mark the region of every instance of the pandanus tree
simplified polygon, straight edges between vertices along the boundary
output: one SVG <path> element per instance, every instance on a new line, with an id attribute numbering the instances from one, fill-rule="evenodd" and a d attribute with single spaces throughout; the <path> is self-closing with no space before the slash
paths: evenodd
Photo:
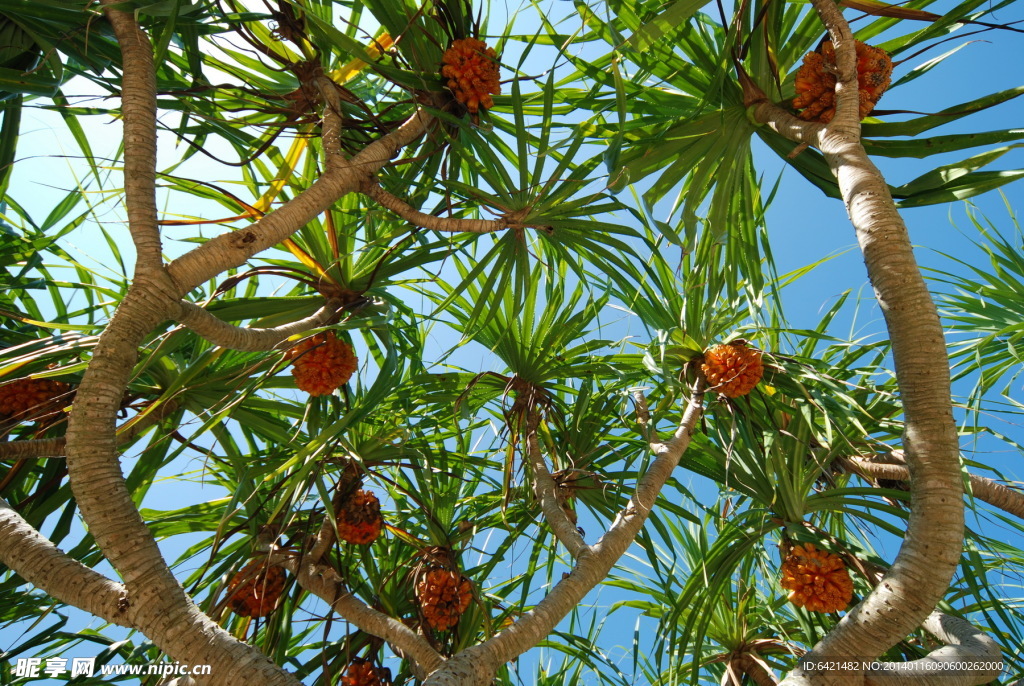
<path id="1" fill-rule="evenodd" d="M 0 83 L 5 92 L 0 155 L 17 174 L 19 125 L 31 102 L 58 111 L 81 152 L 86 177 L 37 221 L 5 171 L 3 250 L 0 482 L 0 607 L 9 632 L 25 631 L 2 655 L 5 683 L 32 680 L 14 661 L 88 642 L 105 646 L 103 660 L 173 661 L 212 668 L 181 683 L 623 683 L 826 684 L 991 683 L 1002 660 L 1019 674 L 1022 616 L 1001 574 L 1020 573 L 1021 494 L 961 460 L 960 437 L 983 431 L 986 413 L 1021 405 L 1012 392 L 1024 268 L 1013 238 L 977 223 L 993 268 L 969 262 L 924 279 L 898 209 L 971 197 L 1015 180 L 1022 172 L 982 170 L 1012 145 L 933 167 L 902 187 L 889 187 L 871 156 L 919 158 L 1008 143 L 1024 136 L 1018 128 L 923 137 L 930 130 L 1017 97 L 1016 87 L 919 117 L 880 112 L 880 98 L 941 62 L 920 55 L 969 30 L 1020 41 L 1019 30 L 986 17 L 997 8 L 969 0 L 941 14 L 872 2 L 762 0 L 730 6 L 624 0 L 505 13 L 461 1 L 6 2 L 0 4 Z M 771 153 L 846 208 L 885 322 L 884 338 L 870 342 L 839 339 L 831 325 L 842 300 L 812 329 L 787 326 L 781 288 L 800 277 L 775 273 L 765 216 L 773 197 L 757 170 Z M 641 613 L 630 675 L 608 653 L 591 600 L 601 587 L 617 599 L 609 620 Z M 92 270 L 62 241 L 91 225 L 122 272 Z M 122 121 L 122 146 L 104 161 L 91 123 Z M 100 631 L 64 631 L 70 606 L 106 622 Z M 954 416 L 949 347 L 956 377 L 977 384 Z M 562 654 L 561 666 L 515 661 L 539 647 Z M 95 103 L 70 97 L 85 85 L 113 98 Z M 1014 535 L 997 541 L 978 522 L 998 521 Z M 875 536 L 901 545 L 887 556 Z M 843 13 L 865 17 L 854 33 Z M 108 203 L 127 221 L 104 219 Z M 891 73 L 901 54 L 911 71 Z"/>

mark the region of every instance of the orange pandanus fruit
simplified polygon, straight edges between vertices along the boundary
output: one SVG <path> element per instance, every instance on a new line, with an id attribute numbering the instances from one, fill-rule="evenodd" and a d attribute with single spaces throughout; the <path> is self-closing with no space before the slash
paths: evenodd
<path id="1" fill-rule="evenodd" d="M 279 566 L 268 566 L 264 560 L 254 560 L 245 565 L 232 579 L 227 588 L 228 597 L 227 606 L 238 615 L 248 617 L 265 617 L 275 609 L 283 592 L 286 578 L 285 570 Z"/>
<path id="2" fill-rule="evenodd" d="M 443 631 L 455 626 L 470 604 L 472 597 L 472 583 L 456 571 L 440 567 L 434 567 L 427 570 L 416 587 L 416 596 L 423 616 L 433 629 Z"/>
<path id="3" fill-rule="evenodd" d="M 33 421 L 57 409 L 57 402 L 72 389 L 68 384 L 50 379 L 40 379 L 22 378 L 0 387 L 0 419 L 10 419 L 18 421 Z"/>
<path id="4" fill-rule="evenodd" d="M 780 584 L 784 589 L 789 590 L 788 599 L 796 605 L 815 612 L 833 612 L 846 609 L 852 599 L 853 585 L 848 569 L 840 556 L 823 551 L 817 551 L 813 545 L 808 543 L 794 547 L 782 565 L 782 576 Z"/>
<path id="5" fill-rule="evenodd" d="M 835 114 L 835 87 L 837 82 L 834 47 L 830 41 L 825 41 L 819 52 L 811 52 L 804 56 L 803 62 L 795 77 L 796 96 L 792 103 L 794 108 L 801 111 L 798 116 L 807 121 L 831 122 Z M 856 40 L 855 45 L 857 61 L 860 119 L 865 118 L 872 110 L 890 83 L 893 64 L 887 53 L 881 49 Z"/>
<path id="6" fill-rule="evenodd" d="M 379 537 L 383 527 L 383 523 L 379 501 L 373 492 L 357 488 L 340 507 L 337 514 L 337 528 L 339 537 L 346 542 L 356 544 L 366 544 L 371 543 Z"/>
<path id="7" fill-rule="evenodd" d="M 490 94 L 500 94 L 499 69 L 495 51 L 487 46 L 484 42 L 474 38 L 456 39 L 443 56 L 442 76 L 448 79 L 447 85 L 453 92 L 457 100 L 465 105 L 470 112 L 476 114 L 481 108 L 488 109 L 494 105 Z"/>
<path id="8" fill-rule="evenodd" d="M 707 379 L 708 385 L 719 393 L 731 398 L 735 398 L 748 394 L 755 387 L 762 377 L 763 373 L 762 355 L 761 351 L 749 347 L 744 343 L 736 341 L 730 344 L 721 344 L 713 346 L 705 351 L 702 369 Z"/>
<path id="9" fill-rule="evenodd" d="M 298 387 L 312 396 L 328 395 L 349 380 L 356 369 L 358 361 L 352 345 L 338 339 L 332 330 L 308 338 L 288 351 L 285 358 L 293 361 L 293 375 Z"/>
<path id="10" fill-rule="evenodd" d="M 390 675 L 390 670 L 377 668 L 370 661 L 362 659 L 354 659 L 348 666 L 345 673 L 341 678 L 338 686 L 390 686 L 391 682 Z"/>

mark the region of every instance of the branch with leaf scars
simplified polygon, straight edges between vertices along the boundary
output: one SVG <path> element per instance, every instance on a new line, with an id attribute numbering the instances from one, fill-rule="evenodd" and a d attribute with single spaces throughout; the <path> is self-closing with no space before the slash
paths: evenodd
<path id="1" fill-rule="evenodd" d="M 565 577 L 531 610 L 488 642 L 469 649 L 460 654 L 469 669 L 472 661 L 481 660 L 488 665 L 501 665 L 513 659 L 547 637 L 568 612 L 575 608 L 587 593 L 603 580 L 614 565 L 634 541 L 653 507 L 656 499 L 690 442 L 691 436 L 702 413 L 706 381 L 701 377 L 695 384 L 674 436 L 669 441 L 652 443 L 651 447 L 656 456 L 641 478 L 625 510 L 620 513 L 601 539 L 580 554 L 572 571 Z M 454 682 L 432 676 L 426 684 L 445 684 Z"/>
<path id="2" fill-rule="evenodd" d="M 309 561 L 309 556 L 304 563 L 292 553 L 278 552 L 271 556 L 272 563 L 282 565 L 294 574 L 300 587 L 328 603 L 338 614 L 364 631 L 387 641 L 397 647 L 415 663 L 427 673 L 440 667 L 445 660 L 427 641 L 400 621 L 376 610 L 365 604 L 346 590 L 344 580 L 332 566 Z"/>
<path id="3" fill-rule="evenodd" d="M 1018 517 L 1024 518 L 1024 493 L 1012 489 L 992 479 L 971 473 L 969 475 L 973 496 Z M 895 481 L 910 481 L 910 469 L 904 464 L 898 464 L 879 462 L 863 457 L 852 458 L 839 458 L 837 461 L 844 471 L 857 474 L 867 479 L 885 479 Z"/>
<path id="4" fill-rule="evenodd" d="M 748 74 L 741 64 L 736 66 L 744 97 L 744 105 L 748 108 L 755 121 L 765 124 L 788 139 L 804 146 L 815 143 L 826 125 L 816 122 L 804 121 L 772 102 L 764 91 Z"/>
<path id="5" fill-rule="evenodd" d="M 764 659 L 754 652 L 747 652 L 738 661 L 740 667 L 747 676 L 753 681 L 756 686 L 778 686 L 778 680 L 774 675 L 770 666 Z"/>
<path id="6" fill-rule="evenodd" d="M 927 618 L 945 594 L 958 565 L 963 543 L 964 522 L 958 439 L 952 407 L 944 331 L 933 300 L 917 264 L 907 230 L 883 176 L 865 152 L 861 137 L 855 40 L 835 0 L 811 0 L 835 48 L 837 77 L 835 118 L 826 125 L 802 122 L 745 88 L 753 118 L 794 141 L 816 145 L 835 177 L 857 239 L 889 335 L 903 410 L 904 425 L 903 442 L 912 479 L 913 500 L 904 542 L 895 560 L 879 584 L 812 648 L 809 659 L 877 658 Z M 798 665 L 782 682 L 787 686 L 838 686 L 852 683 L 849 675 L 805 671 Z"/>
<path id="7" fill-rule="evenodd" d="M 441 217 L 422 212 L 380 187 L 375 179 L 367 178 L 361 186 L 360 192 L 415 226 L 426 229 L 452 233 L 467 233 L 482 234 L 495 232 L 507 229 L 518 229 L 531 228 L 551 233 L 551 226 L 523 223 L 512 219 L 509 215 L 497 220 L 471 219 L 467 218 Z"/>
<path id="8" fill-rule="evenodd" d="M 28 582 L 56 599 L 97 616 L 110 623 L 135 628 L 128 618 L 125 605 L 126 593 L 124 586 L 109 579 L 63 553 L 16 512 L 4 499 L 0 497 L 0 561 Z"/>
<path id="9" fill-rule="evenodd" d="M 152 46 L 130 12 L 115 8 L 122 0 L 102 0 L 106 15 L 113 29 L 122 53 L 122 76 L 121 89 L 124 151 L 124 184 L 129 228 L 137 254 L 136 275 L 141 271 L 159 272 L 163 269 L 162 246 L 158 227 L 155 189 L 156 167 L 156 85 Z"/>
<path id="10" fill-rule="evenodd" d="M 346 166 L 347 162 L 342 151 L 341 136 L 343 130 L 342 117 L 342 107 L 337 85 L 329 77 L 321 75 L 314 80 L 324 102 L 321 135 L 321 139 L 325 154 L 325 168 L 329 170 Z"/>
<path id="11" fill-rule="evenodd" d="M 345 194 L 355 191 L 364 176 L 376 172 L 403 146 L 423 133 L 433 117 L 418 110 L 402 126 L 367 146 L 356 158 L 360 164 L 324 172 L 309 188 L 247 228 L 217 236 L 168 264 L 165 271 L 139 271 L 98 341 L 69 419 L 67 435 L 67 464 L 72 490 L 99 546 L 121 576 L 132 597 L 165 621 L 147 626 L 147 636 L 177 660 L 210 663 L 229 661 L 245 666 L 246 678 L 267 685 L 295 686 L 298 681 L 251 646 L 237 640 L 197 610 L 171 572 L 126 487 L 124 477 L 117 460 L 117 439 L 113 430 L 115 416 L 138 357 L 139 346 L 151 331 L 180 310 L 180 301 L 189 291 L 233 266 L 238 266 L 251 256 L 282 241 Z M 210 684 L 228 683 L 239 678 L 233 671 L 212 675 Z"/>
<path id="12" fill-rule="evenodd" d="M 69 418 L 67 432 L 67 463 L 71 486 L 83 515 L 99 547 L 120 574 L 132 598 L 161 621 L 148 623 L 142 630 L 169 655 L 181 661 L 237 664 L 247 680 L 270 686 L 297 686 L 298 680 L 261 654 L 256 648 L 238 640 L 200 613 L 173 576 L 129 492 L 117 458 L 117 438 L 113 430 L 115 416 L 138 357 L 139 346 L 150 332 L 180 310 L 180 298 L 227 269 L 242 265 L 249 257 L 282 241 L 345 195 L 356 190 L 363 177 L 377 172 L 403 147 L 426 131 L 433 117 L 419 109 L 398 128 L 365 147 L 350 164 L 326 171 L 308 188 L 249 227 L 219 235 L 158 270 L 139 267 L 128 290 L 97 343 Z M 223 669 L 207 680 L 216 686 L 237 682 L 240 672 Z M 128 204 L 141 203 L 143 216 L 147 204 L 155 201 L 133 192 L 127 198 Z M 155 128 L 155 120 L 141 118 L 138 126 Z M 127 156 L 135 152 L 126 140 Z M 137 31 L 137 40 L 145 40 L 145 35 Z"/>
<path id="13" fill-rule="evenodd" d="M 15 460 L 45 458 L 56 458 L 64 456 L 66 442 L 64 437 L 27 440 L 18 440 L 7 442 L 0 442 L 0 459 L 11 459 Z"/>
<path id="14" fill-rule="evenodd" d="M 330 574 L 336 575 L 332 567 L 317 564 L 336 539 L 336 526 L 331 516 L 325 516 L 319 531 L 313 540 L 308 551 L 301 554 L 297 559 L 290 556 L 283 564 L 293 571 L 304 568 L 322 569 L 330 569 Z M 426 678 L 427 670 L 398 644 L 383 636 L 379 636 L 388 641 L 393 651 L 402 658 L 408 658 L 414 676 L 421 681 Z M 357 599 L 348 594 L 356 605 L 344 609 L 336 608 L 342 617 L 349 619 L 345 612 L 359 611 L 361 605 Z M 311 588 L 303 586 L 306 590 L 331 603 L 334 596 L 325 596 L 319 595 Z M 302 586 L 301 578 L 298 583 Z"/>
<path id="15" fill-rule="evenodd" d="M 391 160 L 396 153 L 425 132 L 433 120 L 432 115 L 418 109 L 400 127 L 368 145 L 345 165 L 338 165 L 327 170 L 307 188 L 287 202 L 245 228 L 218 235 L 171 262 L 166 269 L 174 284 L 171 295 L 178 298 L 228 269 L 241 266 L 252 256 L 281 242 L 327 209 L 346 194 L 357 191 L 364 178 L 376 172 Z"/>
<path id="16" fill-rule="evenodd" d="M 989 683 L 999 675 L 1002 656 L 999 645 L 967 621 L 961 618 L 935 611 L 922 624 L 922 628 L 946 645 L 933 651 L 923 658 L 906 662 L 883 663 L 887 669 L 867 672 L 865 676 L 865 686 L 929 686 L 939 680 L 945 686 L 976 686 Z M 951 663 L 964 666 L 955 670 L 950 670 Z"/>
<path id="17" fill-rule="evenodd" d="M 403 148 L 422 135 L 436 121 L 434 116 L 424 110 L 419 109 L 398 128 L 368 145 L 360 152 L 352 158 L 352 166 L 359 168 L 366 177 L 375 173 L 391 160 Z"/>
<path id="18" fill-rule="evenodd" d="M 651 417 L 646 398 L 641 390 L 636 390 L 632 393 L 636 407 L 637 422 L 640 428 L 640 431 L 649 444 L 653 441 L 657 440 L 650 425 L 650 421 Z"/>
<path id="19" fill-rule="evenodd" d="M 308 550 L 303 552 L 301 557 L 301 561 L 308 564 L 317 564 L 335 541 L 337 533 L 337 527 L 336 520 L 325 511 L 323 521 L 317 533 L 310 543 Z"/>
<path id="20" fill-rule="evenodd" d="M 291 336 L 332 323 L 344 309 L 344 304 L 341 300 L 332 298 L 326 301 L 324 305 L 311 316 L 282 326 L 270 328 L 249 328 L 232 325 L 218 318 L 213 314 L 193 303 L 182 301 L 180 305 L 180 313 L 176 318 L 180 323 L 210 342 L 225 349 L 244 351 L 268 351 L 279 347 Z"/>
<path id="21" fill-rule="evenodd" d="M 0 443 L 0 459 L 23 459 L 56 458 L 64 457 L 66 450 L 66 439 L 62 437 L 43 439 L 23 440 Z M 117 438 L 120 446 L 131 442 L 146 430 L 162 420 L 178 409 L 178 403 L 174 401 L 168 401 L 159 405 L 158 409 L 146 412 L 142 417 L 136 416 L 117 429 Z"/>
<path id="22" fill-rule="evenodd" d="M 749 108 L 755 121 L 766 124 L 778 133 L 795 142 L 812 145 L 822 148 L 822 140 L 833 135 L 855 139 L 859 145 L 860 133 L 859 95 L 853 35 L 840 10 L 832 0 L 811 0 L 835 47 L 837 85 L 835 94 L 836 114 L 829 124 L 802 120 L 771 102 L 757 83 L 753 81 L 741 66 L 737 65 L 740 80 L 744 95 L 744 104 Z"/>
<path id="23" fill-rule="evenodd" d="M 539 445 L 537 431 L 540 421 L 540 413 L 535 409 L 530 411 L 527 421 L 527 455 L 532 470 L 534 490 L 544 516 L 556 537 L 566 548 L 573 559 L 590 550 L 574 523 L 569 518 L 563 508 L 558 493 L 558 487 L 548 469 Z"/>
<path id="24" fill-rule="evenodd" d="M 860 136 L 859 81 L 857 69 L 857 60 L 853 32 L 846 21 L 838 4 L 833 0 L 811 0 L 811 3 L 827 31 L 835 49 L 836 81 L 835 93 L 836 111 L 832 120 L 823 130 L 847 135 L 854 134 L 859 144 Z"/>

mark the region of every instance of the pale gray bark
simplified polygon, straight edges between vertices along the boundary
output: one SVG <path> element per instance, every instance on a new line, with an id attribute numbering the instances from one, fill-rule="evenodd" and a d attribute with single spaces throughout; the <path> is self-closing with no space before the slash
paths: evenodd
<path id="1" fill-rule="evenodd" d="M 338 614 L 369 634 L 382 638 L 397 648 L 421 670 L 426 673 L 436 670 L 443 664 L 444 658 L 423 638 L 400 621 L 370 607 L 347 591 L 342 577 L 330 566 L 301 560 L 292 554 L 281 553 L 274 556 L 274 561 L 293 572 L 302 588 L 325 601 Z"/>
<path id="2" fill-rule="evenodd" d="M 67 433 L 67 457 L 69 477 L 82 515 L 101 550 L 123 579 L 129 604 L 136 609 L 133 625 L 159 645 L 162 650 L 179 662 L 212 665 L 214 674 L 205 682 L 214 685 L 236 683 L 237 674 L 252 669 L 251 677 L 269 685 L 295 686 L 299 683 L 253 647 L 239 641 L 217 625 L 193 604 L 172 574 L 129 494 L 117 458 L 117 440 L 113 422 L 137 356 L 138 344 L 160 322 L 175 303 L 142 274 L 135 281 L 96 346 L 91 363 L 83 378 L 70 416 Z"/>
<path id="3" fill-rule="evenodd" d="M 281 347 L 290 337 L 318 327 L 325 326 L 343 310 L 343 303 L 339 300 L 330 300 L 321 308 L 307 318 L 274 328 L 252 328 L 235 326 L 218 319 L 215 315 L 192 303 L 183 301 L 179 305 L 180 309 L 176 320 L 211 343 L 226 349 L 245 351 L 268 351 Z"/>
<path id="4" fill-rule="evenodd" d="M 963 509 L 956 428 L 953 420 L 945 339 L 937 311 L 915 261 L 908 233 L 880 172 L 868 158 L 861 144 L 853 36 L 833 0 L 812 0 L 836 49 L 838 76 L 836 117 L 828 126 L 806 124 L 762 98 L 753 102 L 753 117 L 796 141 L 811 143 L 821 150 L 836 177 L 865 259 L 866 266 L 889 331 L 905 417 L 904 445 L 912 479 L 911 513 L 905 542 L 889 571 L 870 595 L 856 607 L 815 647 L 808 659 L 854 656 L 867 659 L 875 658 L 918 626 L 944 596 L 959 559 L 963 535 Z M 784 682 L 788 686 L 803 685 L 862 684 L 863 674 L 854 677 L 825 674 L 807 675 L 797 668 Z"/>
<path id="5" fill-rule="evenodd" d="M 294 686 L 299 682 L 253 647 L 238 641 L 194 606 L 168 568 L 128 492 L 117 459 L 114 420 L 143 340 L 156 326 L 180 311 L 180 301 L 191 289 L 262 250 L 281 241 L 342 196 L 356 189 L 364 175 L 376 172 L 397 150 L 423 133 L 431 118 L 419 111 L 402 127 L 372 144 L 349 165 L 333 169 L 281 209 L 267 214 L 251 228 L 218 236 L 164 268 L 159 262 L 159 237 L 155 230 L 155 216 L 150 209 L 154 170 L 147 142 L 127 141 L 125 153 L 126 166 L 139 176 L 128 180 L 129 229 L 140 250 L 135 280 L 97 343 L 69 419 L 66 441 L 68 470 L 75 498 L 99 547 L 124 580 L 129 606 L 139 609 L 132 623 L 177 661 L 213 665 L 213 675 L 204 682 L 211 684 L 253 683 Z M 124 33 L 125 119 L 133 119 L 141 137 L 153 136 L 154 118 L 130 114 L 143 109 L 129 103 L 155 99 L 152 74 L 152 60 L 132 58 L 133 50 L 153 50 L 129 14 L 110 9 L 131 34 Z"/>
<path id="6" fill-rule="evenodd" d="M 321 139 L 325 155 L 325 165 L 327 170 L 331 171 L 343 169 L 347 163 L 342 150 L 341 138 L 343 133 L 342 114 L 342 107 L 337 85 L 326 76 L 320 76 L 315 79 L 316 86 L 325 104 L 323 111 L 323 118 L 321 132 Z"/>
<path id="7" fill-rule="evenodd" d="M 14 570 L 23 578 L 55 599 L 83 610 L 114 624 L 131 627 L 124 602 L 127 596 L 124 586 L 107 578 L 64 554 L 20 516 L 4 499 L 0 499 L 0 562 Z"/>
<path id="8" fill-rule="evenodd" d="M 933 612 L 923 624 L 923 628 L 946 645 L 933 651 L 923 658 L 909 662 L 887 663 L 884 670 L 867 672 L 865 686 L 928 686 L 940 678 L 942 686 L 977 686 L 988 683 L 997 677 L 1001 670 L 997 667 L 1002 661 L 1001 649 L 993 640 L 965 620 L 939 612 Z M 949 669 L 959 665 L 967 665 L 968 669 Z"/>
<path id="9" fill-rule="evenodd" d="M 375 180 L 369 179 L 360 188 L 362 193 L 415 226 L 431 230 L 453 233 L 473 233 L 478 234 L 491 233 L 507 229 L 536 228 L 550 233 L 550 227 L 522 223 L 509 217 L 495 220 L 465 218 L 441 217 L 421 212 L 379 186 Z"/>
<path id="10" fill-rule="evenodd" d="M 527 457 L 531 466 L 534 491 L 545 519 L 556 537 L 568 551 L 573 558 L 577 558 L 585 552 L 591 552 L 575 525 L 569 518 L 563 509 L 557 493 L 558 487 L 549 471 L 540 448 L 537 436 L 537 430 L 540 420 L 539 411 L 532 410 L 528 419 L 526 442 L 527 442 Z"/>
<path id="11" fill-rule="evenodd" d="M 123 55 L 122 102 L 124 148 L 133 152 L 124 159 L 124 183 L 127 214 L 137 258 L 135 270 L 161 271 L 163 266 L 162 249 L 157 220 L 155 188 L 156 154 L 156 85 L 152 51 L 148 37 L 141 30 L 130 12 L 114 9 L 121 0 L 102 0 L 106 15 L 117 37 Z"/>
<path id="12" fill-rule="evenodd" d="M 155 163 L 155 99 L 151 47 L 128 13 L 110 11 L 125 53 L 126 187 L 130 229 L 139 255 L 136 281 L 101 338 L 71 414 L 67 443 L 69 470 L 77 500 L 97 542 L 124 579 L 128 605 L 135 624 L 177 660 L 220 665 L 209 683 L 295 684 L 299 683 L 250 647 L 235 641 L 194 607 L 173 577 L 127 492 L 116 456 L 115 415 L 142 341 L 157 325 L 181 312 L 180 297 L 217 274 L 280 242 L 347 193 L 367 187 L 367 179 L 431 125 L 431 116 L 419 111 L 403 125 L 348 161 L 333 152 L 324 175 L 303 193 L 246 229 L 220 235 L 163 268 L 153 192 Z M 827 127 L 802 123 L 762 102 L 755 110 L 767 123 L 820 147 L 835 171 L 890 330 L 907 421 L 906 450 L 914 492 L 907 543 L 880 586 L 815 649 L 815 655 L 876 655 L 908 633 L 932 608 L 945 591 L 959 555 L 963 519 L 959 477 L 941 327 L 919 275 L 905 231 L 881 177 L 860 147 L 851 35 L 830 0 L 814 0 L 832 33 L 841 72 L 836 120 Z M 487 684 L 501 665 L 537 644 L 604 577 L 638 534 L 661 488 L 682 455 L 701 410 L 702 389 L 693 395 L 673 440 L 651 443 L 656 457 L 626 509 L 594 546 L 578 546 L 576 567 L 538 606 L 496 637 L 445 662 L 417 635 L 346 594 L 324 570 L 298 569 L 307 588 L 320 587 L 343 616 L 360 618 L 373 634 L 385 637 L 431 673 L 428 684 Z M 67 579 L 38 577 L 58 594 L 87 579 L 106 604 L 117 584 L 68 567 Z M 39 559 L 65 565 L 37 540 L 27 545 Z M 340 135 L 340 121 L 333 109 L 325 113 L 325 132 Z M 9 514 L 2 522 L 25 540 L 32 539 Z M 40 562 L 14 557 L 11 568 L 35 570 Z M 206 316 L 190 311 L 185 317 L 220 331 Z M 799 674 L 792 683 L 841 683 L 827 680 L 801 681 Z M 144 51 L 150 61 L 132 59 L 133 51 Z M 0 543 L 0 554 L 10 557 L 12 546 Z M 325 143 L 330 151 L 336 147 L 333 137 Z"/>
<path id="13" fill-rule="evenodd" d="M 581 551 L 574 568 L 536 606 L 494 637 L 451 658 L 425 681 L 425 686 L 483 686 L 490 683 L 498 668 L 536 645 L 553 631 L 557 625 L 608 573 L 633 542 L 654 505 L 655 500 L 688 446 L 695 426 L 702 413 L 705 384 L 702 378 L 697 383 L 672 439 L 666 442 L 651 442 L 655 458 L 640 479 L 626 509 L 620 513 L 604 535 L 593 545 Z"/>
<path id="14" fill-rule="evenodd" d="M 968 476 L 971 487 L 971 492 L 974 497 L 1001 509 L 1010 514 L 1024 518 L 1024 494 L 992 479 L 969 472 Z M 884 479 L 896 481 L 910 481 L 910 471 L 906 465 L 875 461 L 860 457 L 840 459 L 839 464 L 845 471 L 857 474 L 869 479 Z"/>
<path id="15" fill-rule="evenodd" d="M 301 193 L 248 227 L 219 235 L 171 262 L 166 269 L 174 283 L 173 295 L 179 298 L 227 269 L 241 266 L 252 256 L 279 243 L 327 209 L 336 201 L 348 193 L 358 190 L 364 180 L 388 163 L 396 153 L 425 132 L 433 120 L 426 112 L 419 110 L 397 129 L 370 144 L 350 161 L 327 170 L 317 180 Z"/>

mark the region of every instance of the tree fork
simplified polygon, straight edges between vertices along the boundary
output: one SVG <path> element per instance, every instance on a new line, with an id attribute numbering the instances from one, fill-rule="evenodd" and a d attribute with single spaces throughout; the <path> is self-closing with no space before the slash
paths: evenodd
<path id="1" fill-rule="evenodd" d="M 641 478 L 625 510 L 621 511 L 604 535 L 593 545 L 579 551 L 574 568 L 532 609 L 491 639 L 456 654 L 424 682 L 424 686 L 486 686 L 500 667 L 536 645 L 554 630 L 557 625 L 607 574 L 629 547 L 643 526 L 664 484 L 671 475 L 690 442 L 690 438 L 702 413 L 706 383 L 702 376 L 696 381 L 682 417 L 672 438 L 668 442 L 652 441 L 650 446 L 656 457 Z"/>
<path id="2" fill-rule="evenodd" d="M 136 277 L 99 340 L 70 414 L 66 440 L 68 470 L 74 496 L 101 550 L 125 581 L 126 602 L 138 608 L 133 624 L 178 661 L 210 664 L 214 670 L 206 684 L 260 683 L 275 686 L 295 686 L 299 682 L 255 648 L 237 640 L 196 607 L 170 571 L 128 491 L 117 458 L 115 418 L 144 338 L 161 323 L 181 311 L 180 298 L 200 283 L 290 235 L 305 222 L 304 213 L 314 216 L 357 186 L 361 172 L 347 166 L 323 177 L 289 203 L 291 210 L 270 212 L 261 221 L 277 230 L 250 229 L 223 235 L 163 268 L 155 210 L 155 96 L 152 46 L 129 14 L 109 8 L 123 52 L 126 192 L 130 231 L 138 251 Z M 410 124 L 371 145 L 356 159 L 375 172 L 398 149 L 421 133 L 428 118 L 417 111 Z M 196 264 L 188 258 L 198 252 L 207 258 Z M 188 265 L 176 279 L 174 271 Z"/>

